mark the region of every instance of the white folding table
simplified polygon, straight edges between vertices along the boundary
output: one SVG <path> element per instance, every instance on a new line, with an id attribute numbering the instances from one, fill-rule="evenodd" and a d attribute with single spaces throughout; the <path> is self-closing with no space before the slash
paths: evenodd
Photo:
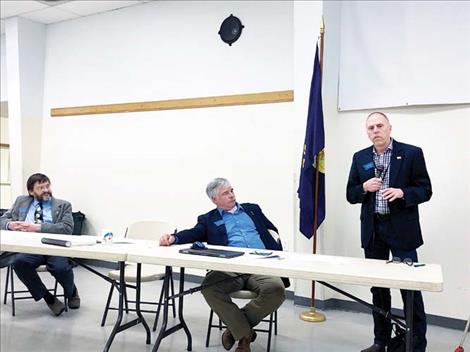
<path id="1" fill-rule="evenodd" d="M 441 266 L 437 264 L 427 264 L 417 267 L 407 265 L 403 263 L 393 263 L 387 264 L 385 260 L 380 260 L 335 256 L 306 254 L 291 252 L 272 252 L 281 258 L 264 258 L 251 254 L 252 250 L 242 248 L 209 246 L 209 248 L 229 249 L 246 252 L 243 256 L 228 259 L 178 253 L 180 249 L 189 247 L 189 245 L 176 245 L 168 247 L 140 248 L 130 248 L 128 254 L 128 260 L 138 263 L 166 265 L 165 290 L 165 301 L 163 315 L 163 322 L 157 339 L 153 348 L 153 352 L 157 351 L 162 339 L 170 334 L 182 329 L 186 332 L 188 343 L 188 352 L 192 349 L 191 335 L 184 321 L 183 312 L 184 268 L 192 268 L 253 274 L 258 274 L 318 281 L 330 288 L 362 303 L 366 303 L 328 283 L 335 283 L 382 287 L 405 290 L 408 297 L 406 311 L 406 324 L 405 322 L 407 352 L 411 352 L 413 296 L 414 291 L 423 291 L 438 292 L 443 290 L 443 279 Z M 180 323 L 167 330 L 169 292 L 167 287 L 172 266 L 181 267 L 180 284 L 179 304 L 178 315 Z M 374 310 L 378 308 L 369 304 Z M 191 289 L 188 293 L 195 292 Z"/>
<path id="2" fill-rule="evenodd" d="M 119 264 L 120 276 L 119 284 L 121 289 L 118 290 L 119 294 L 118 316 L 113 329 L 106 343 L 103 351 L 108 352 L 116 334 L 126 329 L 136 325 L 142 323 L 146 331 L 146 343 L 150 345 L 150 330 L 140 310 L 140 274 L 138 278 L 136 293 L 136 310 L 137 318 L 131 321 L 121 325 L 123 314 L 124 299 L 123 288 L 125 284 L 124 275 L 125 262 L 127 259 L 127 254 L 130 248 L 144 248 L 148 247 L 148 242 L 144 241 L 134 241 L 136 243 L 80 245 L 81 236 L 49 234 L 47 233 L 36 233 L 9 231 L 0 231 L 0 250 L 3 251 L 47 255 L 69 257 L 73 259 L 95 259 L 116 262 Z M 71 241 L 72 247 L 65 247 L 40 243 L 42 238 L 50 238 Z M 76 262 L 90 271 L 105 279 L 109 279 L 97 271 L 77 260 Z"/>
<path id="3" fill-rule="evenodd" d="M 63 256 L 74 258 L 97 259 L 119 262 L 120 272 L 120 287 L 124 287 L 124 262 L 137 262 L 136 302 L 136 311 L 138 318 L 121 326 L 123 311 L 123 293 L 120 289 L 118 318 L 103 351 L 108 351 L 115 336 L 119 332 L 142 322 L 147 334 L 146 344 L 150 344 L 150 330 L 140 311 L 140 276 L 141 264 L 157 264 L 166 266 L 166 273 L 164 281 L 164 297 L 163 322 L 157 339 L 152 349 L 156 352 L 163 338 L 181 329 L 185 331 L 188 341 L 187 350 L 192 350 L 192 338 L 183 316 L 183 298 L 184 294 L 198 291 L 194 289 L 184 292 L 184 268 L 192 268 L 254 274 L 259 274 L 318 281 L 330 288 L 360 302 L 366 303 L 328 283 L 336 283 L 384 287 L 405 290 L 411 303 L 406 308 L 406 335 L 407 352 L 411 352 L 413 292 L 418 290 L 433 292 L 442 291 L 443 285 L 441 265 L 433 264 L 417 267 L 394 263 L 388 264 L 383 260 L 377 260 L 336 256 L 316 255 L 291 252 L 272 252 L 283 258 L 264 258 L 250 254 L 251 250 L 231 247 L 228 249 L 246 252 L 243 256 L 229 259 L 191 255 L 179 253 L 180 249 L 189 247 L 189 245 L 177 245 L 169 247 L 160 247 L 155 244 L 150 245 L 144 241 L 134 241 L 129 244 L 101 244 L 86 246 L 63 247 L 41 244 L 41 237 L 47 237 L 73 240 L 73 236 L 5 231 L 0 232 L 0 250 L 4 251 Z M 167 329 L 169 293 L 169 279 L 173 266 L 180 267 L 180 288 L 178 310 L 179 324 Z M 208 246 L 212 248 L 227 249 L 227 247 Z M 101 275 L 93 269 L 84 266 L 89 270 Z"/>

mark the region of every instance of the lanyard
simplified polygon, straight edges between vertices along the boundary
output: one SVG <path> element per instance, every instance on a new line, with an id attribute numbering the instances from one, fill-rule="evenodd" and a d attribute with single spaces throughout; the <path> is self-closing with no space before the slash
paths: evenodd
<path id="1" fill-rule="evenodd" d="M 390 161 L 385 168 L 382 165 L 378 166 L 375 161 L 375 159 L 373 156 L 373 161 L 375 168 L 376 177 L 377 177 L 383 180 L 384 179 L 389 168 L 391 163 L 391 159 Z"/>

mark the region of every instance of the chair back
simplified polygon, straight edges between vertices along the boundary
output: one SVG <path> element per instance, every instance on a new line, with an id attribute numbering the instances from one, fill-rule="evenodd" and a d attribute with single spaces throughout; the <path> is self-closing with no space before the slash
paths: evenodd
<path id="1" fill-rule="evenodd" d="M 132 223 L 127 229 L 126 232 L 126 238 L 133 239 L 148 240 L 152 240 L 159 241 L 161 235 L 173 233 L 175 230 L 175 226 L 170 223 L 162 221 L 140 221 Z"/>
<path id="2" fill-rule="evenodd" d="M 74 227 L 73 230 L 72 235 L 81 235 L 84 222 L 86 218 L 85 214 L 81 213 L 83 212 L 77 211 L 79 212 L 72 212 L 73 219 L 74 223 Z"/>
<path id="3" fill-rule="evenodd" d="M 281 244 L 283 248 L 283 251 L 288 251 L 288 242 L 280 238 L 280 236 L 278 233 L 271 229 L 268 229 L 268 231 L 269 233 L 276 242 Z"/>

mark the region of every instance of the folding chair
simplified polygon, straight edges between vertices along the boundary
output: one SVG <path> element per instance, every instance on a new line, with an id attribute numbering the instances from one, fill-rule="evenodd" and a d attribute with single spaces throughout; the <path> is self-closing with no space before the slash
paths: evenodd
<path id="1" fill-rule="evenodd" d="M 12 316 L 15 316 L 16 313 L 15 308 L 15 301 L 17 300 L 30 299 L 34 298 L 30 295 L 23 295 L 30 292 L 27 290 L 16 290 L 15 292 L 14 285 L 14 271 L 12 265 L 8 265 L 7 269 L 5 286 L 4 299 L 4 305 L 7 301 L 8 294 L 10 294 L 12 303 Z M 64 297 L 65 294 L 57 295 L 57 291 L 58 283 L 56 279 L 54 288 L 49 288 L 48 291 L 52 292 L 55 297 Z M 46 265 L 41 265 L 35 270 L 38 272 L 47 272 L 47 268 Z M 66 310 L 67 312 L 67 303 L 65 297 L 65 302 Z M 16 296 L 17 294 L 21 294 L 21 297 Z"/>
<path id="2" fill-rule="evenodd" d="M 123 290 L 125 309 L 126 313 L 136 310 L 129 308 L 129 303 L 135 304 L 135 301 L 129 300 L 127 296 L 127 288 L 136 288 L 136 286 L 128 283 L 136 283 L 136 273 L 137 263 L 126 263 L 125 270 L 125 279 L 126 285 L 121 288 L 119 284 L 119 270 L 113 270 L 108 273 L 108 276 L 112 281 L 101 323 L 101 327 L 105 325 L 107 316 L 109 310 L 117 310 L 117 307 L 110 307 L 110 305 L 114 289 Z M 149 240 L 158 242 L 162 234 L 174 232 L 175 227 L 167 222 L 157 221 L 140 221 L 132 224 L 127 228 L 125 238 L 132 239 Z M 165 267 L 156 265 L 143 264 L 141 270 L 141 282 L 147 282 L 160 280 L 164 278 L 165 274 Z M 157 306 L 157 310 L 149 310 L 141 309 L 141 312 L 150 313 L 156 313 L 153 329 L 155 332 L 163 299 L 164 287 L 162 286 L 160 297 L 158 302 L 150 302 L 142 301 L 141 304 Z M 176 318 L 175 301 L 173 298 L 169 305 L 171 305 L 173 310 L 173 316 Z M 171 294 L 174 295 L 174 286 L 173 279 L 171 276 L 170 283 Z"/>

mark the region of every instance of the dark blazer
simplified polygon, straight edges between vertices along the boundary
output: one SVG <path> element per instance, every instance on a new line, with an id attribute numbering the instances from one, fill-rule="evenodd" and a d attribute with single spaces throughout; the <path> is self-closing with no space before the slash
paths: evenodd
<path id="1" fill-rule="evenodd" d="M 52 197 L 52 223 L 42 223 L 40 232 L 47 233 L 68 234 L 72 234 L 74 225 L 72 213 L 72 207 L 70 203 L 66 201 Z M 11 208 L 0 218 L 0 228 L 5 231 L 8 223 L 14 221 L 23 221 L 25 220 L 30 206 L 34 199 L 32 196 L 18 196 Z"/>
<path id="2" fill-rule="evenodd" d="M 190 243 L 197 241 L 202 241 L 213 245 L 228 246 L 228 237 L 225 225 L 222 221 L 222 217 L 217 209 L 213 209 L 207 213 L 199 216 L 197 223 L 192 229 L 184 230 L 179 232 L 175 235 L 177 239 L 177 244 Z M 243 203 L 241 205 L 246 213 L 253 221 L 262 241 L 267 249 L 276 250 L 282 250 L 282 244 L 274 239 L 268 231 L 270 229 L 278 232 L 277 228 L 271 223 L 263 213 L 261 209 L 257 204 Z M 289 280 L 282 278 L 286 287 L 290 285 Z"/>
<path id="3" fill-rule="evenodd" d="M 391 158 L 389 187 L 402 189 L 405 197 L 389 203 L 391 224 L 397 247 L 402 250 L 414 250 L 423 244 L 422 235 L 419 220 L 418 204 L 428 201 L 432 194 L 431 182 L 426 167 L 423 153 L 420 148 L 393 140 L 393 149 Z M 352 204 L 361 203 L 361 244 L 363 248 L 367 247 L 374 234 L 375 193 L 364 193 L 362 183 L 375 176 L 375 168 L 368 166 L 373 160 L 373 147 L 371 146 L 354 154 L 351 168 L 347 185 L 347 200 Z"/>

